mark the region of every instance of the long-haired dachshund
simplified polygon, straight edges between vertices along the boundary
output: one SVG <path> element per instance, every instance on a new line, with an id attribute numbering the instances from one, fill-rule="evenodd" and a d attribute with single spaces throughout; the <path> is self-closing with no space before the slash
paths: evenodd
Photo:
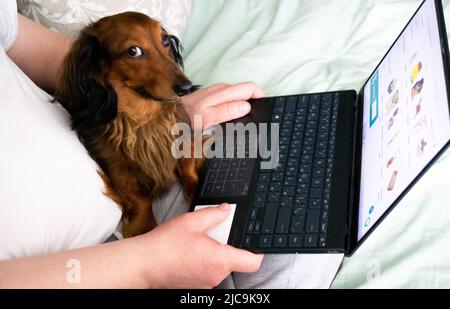
<path id="1" fill-rule="evenodd" d="M 91 155 L 102 169 L 100 173 L 105 183 L 107 190 L 106 194 L 123 208 L 122 230 L 124 237 L 131 237 L 145 233 L 157 226 L 152 211 L 152 202 L 168 192 L 176 182 L 181 181 L 187 195 L 192 197 L 198 180 L 197 171 L 198 162 L 194 159 L 175 159 L 170 150 L 175 137 L 170 134 L 172 126 L 177 123 L 190 123 L 188 115 L 179 98 L 195 89 L 182 71 L 181 45 L 177 38 L 168 34 L 157 22 L 142 14 L 128 12 L 104 18 L 84 29 L 70 51 L 64 62 L 55 91 L 55 99 L 71 114 L 72 126 Z"/>

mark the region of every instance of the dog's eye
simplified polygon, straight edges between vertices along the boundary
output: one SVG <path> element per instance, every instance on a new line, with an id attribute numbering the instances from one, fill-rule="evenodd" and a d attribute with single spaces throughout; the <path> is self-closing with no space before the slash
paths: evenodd
<path id="1" fill-rule="evenodd" d="M 170 36 L 166 35 L 163 35 L 162 42 L 163 46 L 165 47 L 169 47 L 171 43 L 171 41 Z"/>
<path id="2" fill-rule="evenodd" d="M 138 46 L 134 46 L 132 47 L 127 50 L 127 54 L 131 57 L 135 58 L 139 57 L 143 55 L 143 53 L 141 49 L 142 48 L 136 47 Z"/>

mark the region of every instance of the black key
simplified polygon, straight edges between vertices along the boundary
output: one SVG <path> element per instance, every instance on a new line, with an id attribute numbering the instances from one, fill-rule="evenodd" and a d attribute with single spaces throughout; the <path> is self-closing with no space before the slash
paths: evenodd
<path id="1" fill-rule="evenodd" d="M 322 188 L 323 186 L 323 179 L 321 178 L 316 178 L 312 180 L 312 187 L 315 188 Z"/>
<path id="2" fill-rule="evenodd" d="M 300 234 L 304 232 L 305 224 L 305 213 L 303 212 L 304 213 L 299 213 L 297 214 L 293 217 L 290 232 L 293 234 Z"/>
<path id="3" fill-rule="evenodd" d="M 295 177 L 286 177 L 284 181 L 284 186 L 288 187 L 289 186 L 295 186 L 296 181 Z"/>
<path id="4" fill-rule="evenodd" d="M 294 141 L 301 141 L 303 138 L 303 133 L 299 131 L 294 131 L 296 132 L 293 132 L 291 139 Z"/>
<path id="5" fill-rule="evenodd" d="M 283 173 L 281 173 L 277 172 L 277 173 L 272 174 L 272 181 L 275 182 L 280 182 L 280 184 L 283 180 Z"/>
<path id="6" fill-rule="evenodd" d="M 309 208 L 314 209 L 320 209 L 322 205 L 322 200 L 320 199 L 311 199 L 309 202 Z"/>
<path id="7" fill-rule="evenodd" d="M 305 195 L 303 195 L 300 194 L 295 196 L 294 202 L 296 206 L 299 205 L 305 208 L 306 208 L 307 204 L 307 197 L 306 193 Z"/>
<path id="8" fill-rule="evenodd" d="M 271 192 L 273 193 L 269 193 L 267 200 L 268 202 L 273 203 L 279 203 L 281 195 L 281 193 L 279 192 Z"/>
<path id="9" fill-rule="evenodd" d="M 283 114 L 285 109 L 285 107 L 283 106 L 278 106 L 273 109 L 273 114 Z"/>
<path id="10" fill-rule="evenodd" d="M 244 247 L 246 248 L 250 248 L 252 244 L 252 236 L 250 235 L 246 235 L 244 241 Z"/>
<path id="11" fill-rule="evenodd" d="M 309 210 L 307 214 L 306 227 L 306 233 L 317 233 L 319 232 L 320 214 L 320 210 L 312 209 L 314 210 Z"/>
<path id="12" fill-rule="evenodd" d="M 287 137 L 291 136 L 292 131 L 290 130 L 292 129 L 282 129 L 280 132 L 280 136 L 283 137 Z M 284 146 L 280 146 L 280 150 L 282 153 L 282 150 L 285 150 L 286 152 L 286 149 L 283 149 L 281 148 Z"/>
<path id="13" fill-rule="evenodd" d="M 255 235 L 259 235 L 261 232 L 262 223 L 261 220 L 259 220 L 255 221 L 255 223 L 253 233 Z"/>
<path id="14" fill-rule="evenodd" d="M 286 248 L 288 243 L 288 237 L 285 235 L 276 235 L 274 241 L 274 247 L 277 248 Z"/>
<path id="15" fill-rule="evenodd" d="M 298 168 L 298 167 L 300 163 L 300 150 L 298 150 L 298 149 L 294 151 L 299 154 L 298 155 L 298 156 L 293 158 L 292 155 L 292 150 L 291 153 L 291 157 L 288 161 L 287 166 L 289 168 Z"/>
<path id="16" fill-rule="evenodd" d="M 305 247 L 310 248 L 312 248 L 317 247 L 318 239 L 318 235 L 306 235 L 305 237 L 305 241 L 304 243 Z"/>
<path id="17" fill-rule="evenodd" d="M 290 235 L 289 240 L 289 247 L 292 248 L 301 248 L 303 245 L 303 236 L 301 235 Z"/>
<path id="18" fill-rule="evenodd" d="M 232 192 L 228 192 L 227 195 L 235 194 L 239 194 L 234 196 L 242 196 L 247 195 L 248 192 L 250 188 L 250 184 L 251 183 L 247 182 L 235 181 L 237 182 L 232 182 L 234 188 Z"/>
<path id="19" fill-rule="evenodd" d="M 305 95 L 303 96 L 301 96 L 298 101 L 299 101 L 299 108 L 304 108 L 302 107 L 306 108 L 309 101 L 309 96 Z"/>
<path id="20" fill-rule="evenodd" d="M 297 182 L 302 183 L 308 183 L 310 178 L 310 173 L 308 172 L 303 172 L 301 170 L 298 178 L 300 180 Z"/>
<path id="21" fill-rule="evenodd" d="M 250 215 L 250 220 L 254 220 L 252 221 L 256 220 L 260 209 L 256 208 L 252 208 Z"/>
<path id="22" fill-rule="evenodd" d="M 260 237 L 259 246 L 261 248 L 268 248 L 272 247 L 273 235 L 264 235 Z"/>
<path id="23" fill-rule="evenodd" d="M 253 230 L 255 225 L 255 221 L 251 221 L 248 223 L 247 230 L 247 234 L 253 234 Z"/>
<path id="24" fill-rule="evenodd" d="M 259 183 L 257 186 L 257 190 L 255 191 L 263 193 L 264 192 L 268 192 L 269 187 L 269 183 Z"/>
<path id="25" fill-rule="evenodd" d="M 310 198 L 313 199 L 321 199 L 323 194 L 323 189 L 321 188 L 312 188 L 310 192 Z M 316 208 L 315 206 L 314 208 Z"/>
<path id="26" fill-rule="evenodd" d="M 230 168 L 231 164 L 231 161 L 233 160 L 222 160 L 220 169 L 223 170 L 228 170 Z"/>
<path id="27" fill-rule="evenodd" d="M 324 168 L 326 164 L 326 161 L 323 159 L 316 159 L 314 163 L 314 167 L 319 168 Z"/>
<path id="28" fill-rule="evenodd" d="M 280 182 L 273 182 L 270 186 L 269 188 L 270 192 L 281 192 L 282 188 L 282 183 Z"/>
<path id="29" fill-rule="evenodd" d="M 225 185 L 225 183 L 216 183 L 213 188 L 212 193 L 214 195 L 221 195 L 223 192 Z"/>
<path id="30" fill-rule="evenodd" d="M 238 185 L 238 183 L 236 182 L 226 182 L 224 186 L 223 193 L 225 195 L 230 196 L 234 196 L 232 195 L 238 196 L 242 194 L 240 193 L 246 192 L 242 190 L 245 189 L 242 185 Z"/>
<path id="31" fill-rule="evenodd" d="M 244 181 L 244 180 L 251 179 L 251 171 L 248 169 L 239 169 L 238 173 L 237 174 L 237 179 Z"/>
<path id="32" fill-rule="evenodd" d="M 247 168 L 251 169 L 253 165 L 254 161 L 251 159 L 242 159 L 241 161 L 240 159 L 239 169 L 247 169 Z"/>
<path id="33" fill-rule="evenodd" d="M 296 123 L 293 128 L 294 131 L 297 132 L 301 132 L 305 129 L 305 125 L 302 123 Z"/>
<path id="34" fill-rule="evenodd" d="M 314 169 L 313 173 L 313 177 L 319 178 L 323 178 L 325 175 L 325 169 L 321 168 L 316 168 L 318 169 Z"/>
<path id="35" fill-rule="evenodd" d="M 322 221 L 320 231 L 320 233 L 326 234 L 328 231 L 328 222 Z"/>
<path id="36" fill-rule="evenodd" d="M 317 137 L 319 140 L 324 141 L 328 141 L 328 132 L 320 132 L 318 136 Z"/>
<path id="37" fill-rule="evenodd" d="M 306 184 L 299 184 L 299 185 L 296 192 L 299 195 L 304 195 L 308 194 L 309 188 L 310 187 Z"/>
<path id="38" fill-rule="evenodd" d="M 323 124 L 319 126 L 318 130 L 321 132 L 328 132 L 330 128 L 331 127 L 327 124 Z"/>
<path id="39" fill-rule="evenodd" d="M 311 146 L 309 147 L 314 147 L 315 142 L 313 138 L 309 137 L 310 138 L 305 138 L 304 142 L 304 146 L 306 147 Z"/>
<path id="40" fill-rule="evenodd" d="M 313 156 L 311 155 L 304 155 L 302 158 L 302 164 L 312 164 L 313 162 Z"/>
<path id="41" fill-rule="evenodd" d="M 303 146 L 302 153 L 302 154 L 306 155 L 310 155 L 314 154 L 314 150 L 313 146 L 305 146 L 304 148 Z"/>
<path id="42" fill-rule="evenodd" d="M 318 120 L 316 119 L 310 119 L 307 123 L 307 130 L 315 130 L 317 128 L 318 124 Z"/>
<path id="43" fill-rule="evenodd" d="M 327 151 L 325 150 L 319 150 L 315 152 L 315 155 L 317 159 L 326 159 L 327 157 Z"/>
<path id="44" fill-rule="evenodd" d="M 219 160 L 216 160 L 212 161 L 212 162 L 210 166 L 210 170 L 219 170 L 221 165 L 221 161 Z"/>
<path id="45" fill-rule="evenodd" d="M 307 210 L 305 206 L 300 204 L 301 205 L 294 205 L 293 212 L 293 214 L 294 216 L 302 213 L 306 212 L 306 210 Z"/>
<path id="46" fill-rule="evenodd" d="M 287 234 L 288 232 L 289 227 L 290 223 L 291 209 L 287 208 L 281 208 L 279 211 L 278 219 L 277 222 L 276 233 L 279 234 Z"/>
<path id="47" fill-rule="evenodd" d="M 291 195 L 291 197 L 283 197 L 281 200 L 280 207 L 283 208 L 292 208 L 294 203 L 294 199 Z"/>
<path id="48" fill-rule="evenodd" d="M 261 173 L 259 177 L 259 183 L 268 183 L 270 180 L 270 176 L 272 176 L 268 173 Z"/>
<path id="49" fill-rule="evenodd" d="M 319 239 L 319 247 L 322 248 L 326 248 L 327 244 L 327 236 L 325 235 L 321 235 Z"/>
<path id="50" fill-rule="evenodd" d="M 254 207 L 257 208 L 261 208 L 265 207 L 265 203 L 267 195 L 266 193 L 257 193 L 255 197 Z"/>
<path id="51" fill-rule="evenodd" d="M 297 97 L 288 97 L 286 105 L 286 112 L 289 113 L 295 113 L 297 109 Z"/>
<path id="52" fill-rule="evenodd" d="M 291 148 L 289 152 L 289 156 L 292 158 L 300 158 L 300 156 L 302 152 L 302 150 L 298 148 Z M 288 167 L 293 167 L 291 166 L 298 167 L 299 161 L 297 160 L 293 160 L 288 163 Z M 312 151 L 311 152 L 312 154 Z"/>
<path id="53" fill-rule="evenodd" d="M 282 191 L 282 197 L 293 197 L 295 194 L 295 188 L 293 187 L 285 187 Z"/>
<path id="54" fill-rule="evenodd" d="M 327 211 L 323 211 L 322 214 L 321 220 L 324 221 L 325 219 L 328 223 L 327 219 L 328 221 L 328 212 Z"/>
<path id="55" fill-rule="evenodd" d="M 285 97 L 279 97 L 275 99 L 275 104 L 274 102 L 275 107 L 280 107 L 284 108 L 285 107 L 286 99 Z"/>
<path id="56" fill-rule="evenodd" d="M 330 201 L 329 199 L 325 199 L 323 200 L 322 209 L 327 210 L 328 210 L 330 205 Z"/>
<path id="57" fill-rule="evenodd" d="M 239 160 L 234 160 L 231 162 L 230 169 L 232 169 L 237 170 L 239 167 Z"/>
<path id="58" fill-rule="evenodd" d="M 233 181 L 237 180 L 237 171 L 229 170 L 226 177 L 227 181 Z"/>
<path id="59" fill-rule="evenodd" d="M 214 183 L 216 180 L 218 173 L 217 171 L 210 171 L 207 178 L 207 182 L 212 183 Z"/>
<path id="60" fill-rule="evenodd" d="M 206 183 L 204 189 L 203 194 L 204 196 L 208 196 L 212 194 L 213 190 L 214 184 L 210 183 Z"/>
<path id="61" fill-rule="evenodd" d="M 285 112 L 284 117 L 283 123 L 285 123 L 287 121 L 292 122 L 292 124 L 295 118 L 295 113 L 289 112 Z"/>
<path id="62" fill-rule="evenodd" d="M 329 143 L 324 141 L 320 141 L 318 142 L 317 143 L 316 147 L 318 150 L 322 150 L 327 149 L 328 144 Z"/>
<path id="63" fill-rule="evenodd" d="M 265 210 L 264 219 L 262 227 L 262 233 L 265 234 L 273 234 L 274 232 L 276 220 L 277 213 L 278 209 L 276 204 L 269 204 L 266 208 Z"/>
<path id="64" fill-rule="evenodd" d="M 298 174 L 297 171 L 297 169 L 293 168 L 289 168 L 286 170 L 286 174 L 285 174 L 287 178 L 291 178 L 290 177 L 296 178 Z"/>

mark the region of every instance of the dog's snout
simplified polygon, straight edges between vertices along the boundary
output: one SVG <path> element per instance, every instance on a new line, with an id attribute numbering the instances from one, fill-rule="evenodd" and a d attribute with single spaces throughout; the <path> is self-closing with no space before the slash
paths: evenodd
<path id="1" fill-rule="evenodd" d="M 179 82 L 173 86 L 173 89 L 176 94 L 180 96 L 182 96 L 186 95 L 190 93 L 193 87 L 192 83 L 188 80 L 184 80 L 181 82 Z"/>

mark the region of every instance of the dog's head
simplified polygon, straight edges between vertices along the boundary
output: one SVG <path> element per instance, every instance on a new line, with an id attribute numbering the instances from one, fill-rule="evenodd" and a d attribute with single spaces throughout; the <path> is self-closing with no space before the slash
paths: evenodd
<path id="1" fill-rule="evenodd" d="M 84 29 L 75 43 L 66 59 L 60 74 L 55 93 L 55 99 L 72 115 L 73 129 L 88 132 L 98 129 L 114 120 L 120 108 L 117 104 L 127 104 L 118 101 L 117 94 L 115 90 L 116 85 L 127 88 L 138 96 L 161 103 L 174 101 L 193 90 L 192 84 L 184 74 L 182 70 L 181 44 L 177 38 L 169 34 L 155 21 L 145 15 L 138 13 L 128 12 L 104 18 Z"/>

